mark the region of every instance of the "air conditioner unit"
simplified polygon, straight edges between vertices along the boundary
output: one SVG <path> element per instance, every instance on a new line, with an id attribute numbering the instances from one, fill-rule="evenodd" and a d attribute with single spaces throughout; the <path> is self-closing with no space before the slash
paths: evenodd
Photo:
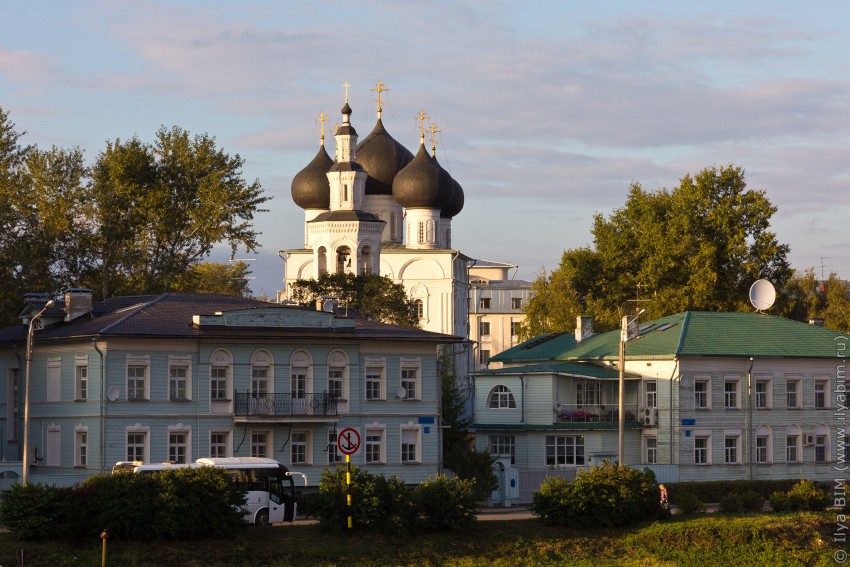
<path id="1" fill-rule="evenodd" d="M 804 445 L 806 446 L 810 446 L 814 445 L 815 441 L 815 436 L 811 434 L 806 434 L 804 437 Z"/>
<path id="2" fill-rule="evenodd" d="M 657 417 L 658 413 L 656 408 L 646 407 L 643 411 L 641 415 L 640 420 L 641 424 L 645 427 L 655 427 L 657 422 Z"/>

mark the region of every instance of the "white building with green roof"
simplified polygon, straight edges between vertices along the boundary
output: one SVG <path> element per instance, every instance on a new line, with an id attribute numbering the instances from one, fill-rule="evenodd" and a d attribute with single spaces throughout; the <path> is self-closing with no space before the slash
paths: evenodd
<path id="1" fill-rule="evenodd" d="M 638 335 L 625 343 L 624 460 L 627 465 L 653 467 L 660 481 L 803 478 L 828 482 L 842 475 L 845 464 L 845 433 L 848 417 L 845 383 L 846 350 L 850 337 L 836 331 L 760 313 L 684 312 L 640 324 Z M 504 368 L 475 373 L 475 425 L 477 448 L 508 457 L 520 471 L 569 470 L 618 459 L 619 330 L 595 335 L 581 320 L 576 334 L 554 333 L 535 337 L 494 357 Z"/>

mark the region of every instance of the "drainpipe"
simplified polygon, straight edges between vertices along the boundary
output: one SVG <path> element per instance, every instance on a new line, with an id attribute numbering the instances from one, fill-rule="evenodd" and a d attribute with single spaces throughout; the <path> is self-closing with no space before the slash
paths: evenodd
<path id="1" fill-rule="evenodd" d="M 671 465 L 679 463 L 674 463 L 674 428 L 675 424 L 674 413 L 674 408 L 678 408 L 680 405 L 681 395 L 675 404 L 673 399 L 674 391 L 674 379 L 677 373 L 679 365 L 678 357 L 675 361 L 674 368 L 669 380 L 670 400 L 670 415 L 669 424 L 670 448 L 669 462 Z M 681 376 L 679 376 L 679 387 L 678 391 L 681 392 Z"/>
<path id="2" fill-rule="evenodd" d="M 105 436 L 105 419 L 106 407 L 105 400 L 106 396 L 105 377 L 105 354 L 99 348 L 97 344 L 97 338 L 93 338 L 92 343 L 93 347 L 100 356 L 100 379 L 101 385 L 100 408 L 100 474 L 105 474 L 105 453 L 106 449 Z"/>
<path id="3" fill-rule="evenodd" d="M 751 453 L 752 449 L 752 370 L 754 363 L 754 357 L 749 358 L 750 363 L 747 373 L 747 403 L 745 417 L 745 430 L 744 441 L 746 446 L 744 451 L 745 465 L 747 472 L 747 476 L 748 480 L 752 480 L 753 476 L 753 461 Z"/>
<path id="4" fill-rule="evenodd" d="M 522 400 L 521 405 L 521 423 L 525 423 L 525 383 L 524 379 L 525 375 L 520 373 L 521 389 Z"/>

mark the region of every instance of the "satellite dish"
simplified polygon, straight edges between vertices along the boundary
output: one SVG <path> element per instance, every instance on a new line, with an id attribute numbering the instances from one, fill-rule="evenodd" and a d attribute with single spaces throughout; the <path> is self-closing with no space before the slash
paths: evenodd
<path id="1" fill-rule="evenodd" d="M 118 399 L 119 395 L 119 390 L 117 386 L 112 386 L 108 388 L 106 396 L 109 401 L 115 401 Z"/>
<path id="2" fill-rule="evenodd" d="M 401 386 L 400 385 L 397 391 L 397 397 L 400 399 L 405 399 L 406 397 L 407 392 L 405 388 Z"/>
<path id="3" fill-rule="evenodd" d="M 771 282 L 765 279 L 760 279 L 753 283 L 749 291 L 749 297 L 751 304 L 755 307 L 757 311 L 761 311 L 769 309 L 775 303 L 776 295 L 775 288 Z"/>

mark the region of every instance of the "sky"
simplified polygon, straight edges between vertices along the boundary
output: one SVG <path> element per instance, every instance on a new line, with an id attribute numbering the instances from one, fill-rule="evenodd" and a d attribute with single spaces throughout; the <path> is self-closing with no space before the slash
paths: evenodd
<path id="1" fill-rule="evenodd" d="M 332 125 L 340 122 L 345 83 L 349 83 L 352 123 L 363 139 L 376 121 L 375 83 L 385 83 L 383 122 L 390 134 L 414 153 L 420 141 L 415 115 L 423 110 L 439 128 L 437 158 L 465 190 L 465 207 L 452 223 L 452 245 L 471 258 L 516 263 L 515 277 L 528 280 L 557 267 L 564 250 L 592 244 L 591 224 L 595 213 L 606 215 L 624 205 L 629 186 L 636 181 L 646 190 L 673 189 L 684 175 L 732 163 L 745 169 L 748 189 L 763 190 L 778 209 L 771 222 L 780 242 L 789 244 L 792 267 L 850 278 L 850 2 L 722 1 L 710 2 L 634 1 L 374 0 L 331 2 L 188 0 L 165 2 L 109 0 L 7 2 L 0 42 L 0 103 L 28 145 L 82 148 L 90 165 L 110 140 L 137 137 L 151 143 L 161 125 L 214 136 L 220 149 L 244 159 L 242 175 L 249 182 L 258 179 L 271 200 L 255 220 L 262 249 L 235 255 L 251 260 L 253 293 L 273 296 L 282 285 L 284 265 L 277 251 L 304 245 L 304 214 L 290 199 L 291 178 L 314 158 L 319 142 L 317 115 L 325 111 Z M 216 248 L 211 260 L 227 261 L 229 247 Z M 330 134 L 325 147 L 334 155 Z"/>

